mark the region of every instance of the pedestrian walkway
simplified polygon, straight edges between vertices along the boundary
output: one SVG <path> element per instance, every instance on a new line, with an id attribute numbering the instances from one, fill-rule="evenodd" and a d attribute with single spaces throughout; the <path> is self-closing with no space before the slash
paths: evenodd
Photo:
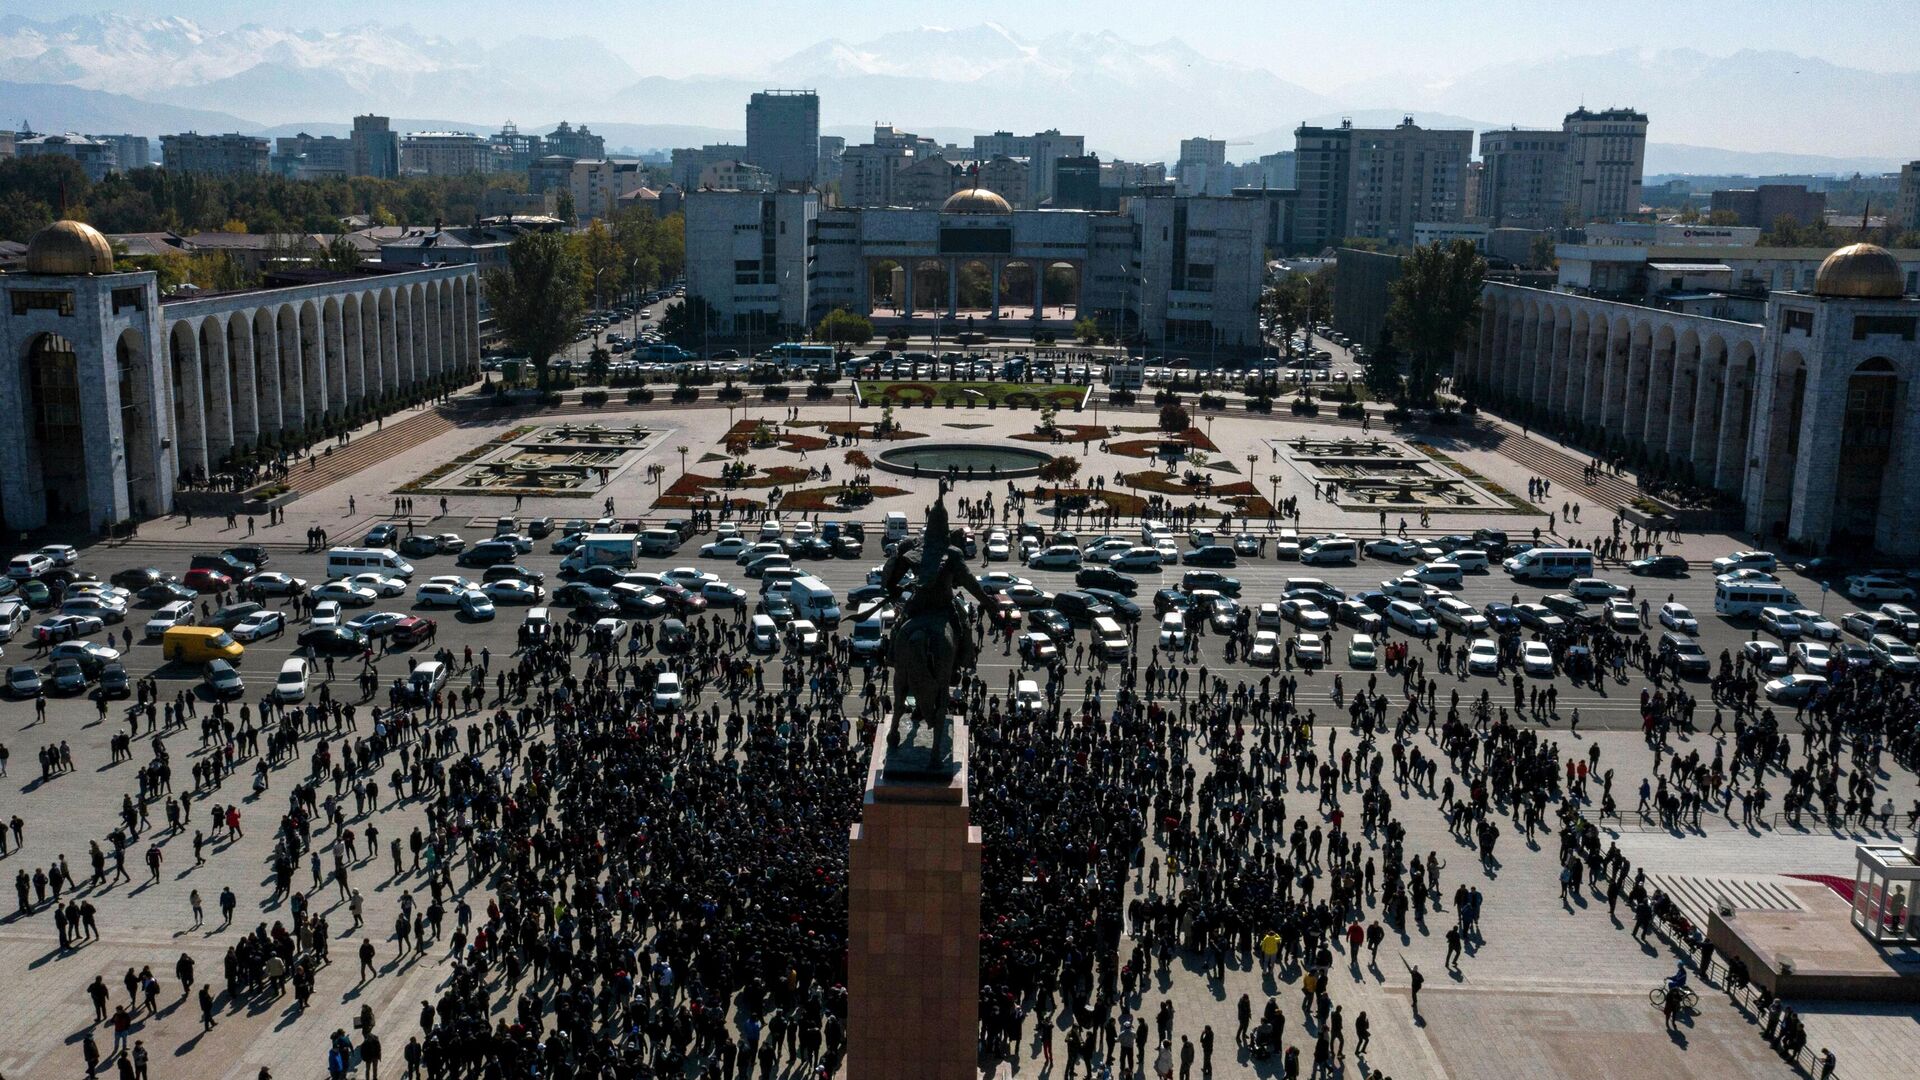
<path id="1" fill-rule="evenodd" d="M 355 438 L 343 447 L 336 447 L 331 454 L 317 453 L 293 468 L 286 479 L 287 488 L 302 494 L 318 491 L 355 474 L 372 464 L 391 459 L 453 429 L 454 422 L 438 409 L 428 409 Z"/>
<path id="2" fill-rule="evenodd" d="M 1586 480 L 1586 463 L 1554 445 L 1526 436 L 1503 431 L 1495 448 L 1497 453 L 1519 464 L 1572 494 L 1577 492 L 1609 509 L 1629 504 L 1641 494 L 1632 479 L 1604 472 L 1590 485 Z M 1543 510 L 1551 509 L 1543 503 Z"/>

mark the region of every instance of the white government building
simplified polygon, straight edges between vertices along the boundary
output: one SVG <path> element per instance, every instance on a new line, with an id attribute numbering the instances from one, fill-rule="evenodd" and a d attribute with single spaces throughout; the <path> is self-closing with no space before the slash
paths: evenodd
<path id="1" fill-rule="evenodd" d="M 0 517 L 12 532 L 52 525 L 88 532 L 171 512 L 180 479 L 208 475 L 232 449 L 306 432 L 360 404 L 478 369 L 478 280 L 471 264 L 383 273 L 374 268 L 304 284 L 162 299 L 152 272 L 117 272 L 107 238 L 83 222 L 61 221 L 42 229 L 29 242 L 21 271 L 0 275 L 0 424 Z"/>
<path id="2" fill-rule="evenodd" d="M 816 191 L 692 191 L 685 201 L 688 294 L 711 305 L 714 336 L 799 334 L 837 307 L 872 317 L 881 328 L 907 323 L 917 334 L 971 327 L 1003 335 L 1028 334 L 1035 309 L 1046 307 L 1042 321 L 1057 332 L 1087 314 L 1110 326 L 1139 327 L 1150 345 L 1201 359 L 1211 350 L 1220 357 L 1259 350 L 1258 314 L 1268 210 L 1263 200 L 1227 197 L 1132 197 L 1123 211 L 1015 210 L 999 195 L 977 185 L 954 192 L 939 209 L 821 207 Z M 1073 280 L 1072 301 L 1058 307 L 1040 303 L 1047 271 L 1065 271 Z M 963 307 L 960 276 L 976 270 L 989 285 L 983 305 Z"/>
<path id="3" fill-rule="evenodd" d="M 1563 427 L 1691 469 L 1698 481 L 1740 499 L 1749 533 L 1812 551 L 1842 549 L 1900 557 L 1920 555 L 1920 298 L 1907 296 L 1908 272 L 1892 251 L 1857 243 L 1829 254 L 1809 277 L 1768 292 L 1759 321 L 1734 321 L 1549 290 L 1496 283 L 1485 285 L 1478 343 L 1455 362 L 1458 385 L 1470 397 L 1543 426 Z"/>

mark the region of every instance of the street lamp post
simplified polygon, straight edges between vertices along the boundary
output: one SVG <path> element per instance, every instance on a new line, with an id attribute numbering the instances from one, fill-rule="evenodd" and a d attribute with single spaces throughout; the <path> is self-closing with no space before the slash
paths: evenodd
<path id="1" fill-rule="evenodd" d="M 1279 513 L 1278 500 L 1278 488 L 1280 481 L 1280 474 L 1276 472 L 1270 476 L 1270 482 L 1272 489 L 1272 497 L 1270 501 L 1270 509 L 1269 525 L 1270 529 L 1276 527 Z"/>

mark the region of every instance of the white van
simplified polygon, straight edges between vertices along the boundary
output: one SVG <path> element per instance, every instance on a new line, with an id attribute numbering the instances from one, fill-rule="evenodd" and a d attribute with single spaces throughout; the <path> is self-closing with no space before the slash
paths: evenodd
<path id="1" fill-rule="evenodd" d="M 893 511 L 886 513 L 884 520 L 884 527 L 882 543 L 884 547 L 890 547 L 908 536 L 908 520 L 905 512 Z"/>
<path id="2" fill-rule="evenodd" d="M 1544 581 L 1569 581 L 1575 578 L 1593 576 L 1593 556 L 1591 550 L 1571 548 L 1534 548 L 1507 559 L 1502 564 L 1507 573 L 1519 580 Z"/>
<path id="3" fill-rule="evenodd" d="M 276 701 L 284 703 L 298 702 L 304 699 L 308 691 L 309 665 L 304 658 L 295 656 L 288 659 L 281 666 L 273 691 L 273 696 Z"/>
<path id="4" fill-rule="evenodd" d="M 1353 564 L 1357 561 L 1359 550 L 1358 542 L 1352 538 L 1342 537 L 1324 537 L 1310 543 L 1301 550 L 1299 558 L 1302 563 L 1308 565 L 1326 565 Z"/>
<path id="5" fill-rule="evenodd" d="M 796 617 L 809 620 L 820 626 L 830 628 L 836 626 L 842 614 L 833 590 L 818 578 L 812 575 L 801 574 L 791 579 L 787 584 L 789 598 L 795 610 Z"/>
<path id="6" fill-rule="evenodd" d="M 676 553 L 683 542 L 679 531 L 668 529 L 648 529 L 641 532 L 638 537 L 639 550 L 642 555 L 666 556 Z"/>
<path id="7" fill-rule="evenodd" d="M 770 615 L 758 614 L 751 619 L 749 647 L 752 651 L 770 653 L 776 650 L 779 636 L 777 625 Z"/>
<path id="8" fill-rule="evenodd" d="M 1789 610 L 1803 606 L 1793 592 L 1780 583 L 1740 582 L 1716 581 L 1714 607 L 1716 613 L 1725 616 L 1754 616 L 1770 606 Z"/>
<path id="9" fill-rule="evenodd" d="M 1117 620 L 1109 616 L 1102 615 L 1094 617 L 1091 624 L 1091 635 L 1097 655 L 1109 660 L 1123 659 L 1128 653 L 1131 647 L 1127 635 Z"/>
<path id="10" fill-rule="evenodd" d="M 853 656 L 861 658 L 876 657 L 885 649 L 889 630 L 894 618 L 892 608 L 883 608 L 866 618 L 854 624 L 849 637 L 849 651 Z"/>
<path id="11" fill-rule="evenodd" d="M 366 572 L 374 572 L 411 579 L 415 572 L 415 567 L 390 548 L 330 548 L 327 553 L 326 570 L 328 580 L 335 580 Z"/>
<path id="12" fill-rule="evenodd" d="M 17 600 L 0 601 L 0 641 L 10 640 L 30 620 L 30 610 L 28 605 Z"/>
<path id="13" fill-rule="evenodd" d="M 1423 564 L 1415 568 L 1407 575 L 1422 583 L 1450 589 L 1459 588 L 1462 583 L 1462 567 L 1450 561 L 1435 561 Z"/>

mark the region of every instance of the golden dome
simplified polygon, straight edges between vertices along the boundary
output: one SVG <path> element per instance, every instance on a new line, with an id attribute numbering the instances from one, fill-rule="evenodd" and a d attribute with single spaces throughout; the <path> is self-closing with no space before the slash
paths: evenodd
<path id="1" fill-rule="evenodd" d="M 114 269 L 114 259 L 110 244 L 99 231 L 84 223 L 71 220 L 61 220 L 42 228 L 30 238 L 24 258 L 25 271 L 34 274 L 61 275 L 112 273 Z"/>
<path id="2" fill-rule="evenodd" d="M 1816 296 L 1867 299 L 1898 299 L 1904 294 L 1904 277 L 1898 260 L 1886 249 L 1870 243 L 1856 243 L 1837 250 L 1828 256 L 1819 267 L 1812 292 Z"/>
<path id="3" fill-rule="evenodd" d="M 1003 197 L 987 189 L 975 186 L 958 190 L 947 199 L 941 209 L 941 213 L 992 214 L 1008 214 L 1013 210 Z"/>

